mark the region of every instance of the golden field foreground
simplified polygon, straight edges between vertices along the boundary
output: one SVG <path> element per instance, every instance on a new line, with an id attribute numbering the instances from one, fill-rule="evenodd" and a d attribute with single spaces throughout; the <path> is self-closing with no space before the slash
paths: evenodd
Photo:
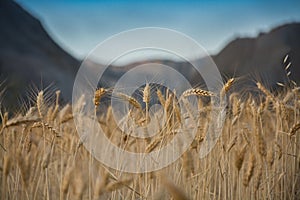
<path id="1" fill-rule="evenodd" d="M 201 125 L 191 146 L 180 159 L 162 170 L 143 174 L 133 174 L 116 171 L 105 166 L 95 159 L 84 147 L 80 141 L 73 120 L 71 105 L 60 106 L 58 101 L 47 101 L 42 90 L 37 94 L 35 105 L 22 114 L 9 118 L 7 113 L 2 113 L 2 126 L 0 140 L 2 146 L 0 150 L 1 188 L 0 199 L 175 199 L 300 199 L 300 93 L 299 88 L 295 86 L 276 96 L 272 94 L 257 82 L 258 95 L 254 97 L 250 95 L 242 99 L 236 92 L 228 96 L 228 105 L 226 109 L 226 116 L 221 135 L 212 151 L 204 159 L 199 159 L 199 149 L 205 137 L 206 129 L 209 120 L 210 104 L 202 103 L 201 97 L 213 95 L 201 89 L 188 91 L 184 95 L 198 95 L 199 103 L 198 109 L 199 114 L 195 118 Z M 147 104 L 152 96 L 156 96 L 164 107 L 167 114 L 172 119 L 159 127 L 159 134 L 150 139 L 142 141 L 121 134 L 113 120 L 110 107 L 98 120 L 112 142 L 127 150 L 149 152 L 159 149 L 162 144 L 170 139 L 182 120 L 172 97 L 164 95 L 159 91 L 153 94 L 149 94 L 149 85 L 145 85 L 143 102 Z M 98 101 L 107 90 L 101 88 L 95 92 L 95 103 L 96 107 L 102 104 Z M 137 109 L 143 109 L 135 99 L 120 95 Z M 147 118 L 137 117 L 136 123 L 147 123 Z M 231 82 L 226 85 L 223 92 L 228 92 Z M 56 92 L 57 100 L 60 92 Z"/>

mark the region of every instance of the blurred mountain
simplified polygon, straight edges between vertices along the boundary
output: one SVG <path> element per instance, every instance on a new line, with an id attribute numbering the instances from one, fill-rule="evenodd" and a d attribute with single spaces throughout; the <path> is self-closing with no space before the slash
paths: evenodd
<path id="1" fill-rule="evenodd" d="M 250 86 L 255 86 L 255 82 L 259 81 L 263 83 L 267 88 L 272 89 L 278 88 L 277 82 L 285 83 L 286 84 L 288 80 L 287 76 L 287 72 L 291 71 L 290 79 L 300 83 L 300 23 L 293 23 L 280 26 L 267 33 L 260 33 L 256 38 L 239 38 L 232 41 L 221 50 L 217 55 L 213 55 L 212 57 L 224 78 L 239 77 L 239 81 L 235 86 L 235 90 L 240 90 L 247 91 L 254 89 Z M 174 68 L 190 80 L 192 85 L 195 86 L 204 85 L 202 77 L 197 72 L 190 63 L 184 62 L 178 62 L 167 60 L 151 60 L 147 61 L 134 63 L 121 67 L 112 66 L 106 71 L 104 83 L 111 83 L 108 85 L 114 85 L 115 81 L 125 73 L 136 66 L 150 62 L 163 64 Z M 209 62 L 209 58 L 202 58 L 196 61 L 204 63 Z M 286 72 L 285 68 L 290 61 L 292 63 Z M 286 55 L 288 55 L 287 63 L 282 63 Z"/>
<path id="2" fill-rule="evenodd" d="M 286 72 L 284 69 L 287 64 L 283 64 L 283 61 L 286 55 L 290 55 L 288 61 L 292 63 L 289 69 L 291 72 L 290 78 L 300 84 L 300 23 L 292 23 L 280 26 L 267 33 L 261 33 L 255 38 L 239 38 L 232 41 L 222 50 L 216 55 L 212 57 L 220 70 L 226 75 L 238 77 L 242 76 L 247 77 L 250 79 L 255 79 L 264 82 L 269 87 L 274 88 L 277 82 L 284 82 L 287 80 L 286 76 Z"/>
<path id="3" fill-rule="evenodd" d="M 1 0 L 0 5 L 0 81 L 5 81 L 6 91 L 3 100 L 3 104 L 9 106 L 21 96 L 24 96 L 31 86 L 34 85 L 40 88 L 50 86 L 48 85 L 53 84 L 62 91 L 62 94 L 65 99 L 70 100 L 74 77 L 79 66 L 79 62 L 59 47 L 51 38 L 47 33 L 40 22 L 16 3 L 10 0 Z"/>

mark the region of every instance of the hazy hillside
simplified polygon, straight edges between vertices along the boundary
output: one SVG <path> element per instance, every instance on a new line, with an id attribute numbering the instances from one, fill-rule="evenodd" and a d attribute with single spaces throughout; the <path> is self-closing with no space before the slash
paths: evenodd
<path id="1" fill-rule="evenodd" d="M 285 77 L 285 73 L 283 64 L 283 60 L 287 53 L 289 54 L 292 64 L 290 68 L 292 79 L 300 83 L 300 23 L 291 23 L 293 24 L 288 24 L 275 28 L 268 33 L 262 33 L 255 38 L 239 38 L 231 42 L 218 54 L 213 57 L 217 65 L 223 73 L 229 75 L 242 76 L 251 74 L 251 77 L 258 78 L 260 74 L 261 81 L 266 83 L 270 86 L 274 86 L 277 81 L 282 81 Z"/>
<path id="2" fill-rule="evenodd" d="M 7 87 L 7 91 L 5 94 L 3 103 L 6 105 L 11 105 L 11 102 L 16 102 L 16 99 L 21 95 L 33 84 L 39 87 L 43 86 L 45 87 L 52 83 L 54 83 L 56 87 L 60 88 L 65 98 L 69 98 L 71 96 L 73 80 L 79 65 L 79 62 L 64 51 L 52 40 L 44 29 L 40 22 L 21 7 L 13 1 L 5 0 L 0 0 L 0 24 L 1 28 L 0 33 L 0 81 L 6 80 L 5 85 Z"/>
<path id="3" fill-rule="evenodd" d="M 255 86 L 255 82 L 259 81 L 265 84 L 269 88 L 278 87 L 277 82 L 285 83 L 287 79 L 286 72 L 284 69 L 288 62 L 292 62 L 292 63 L 289 69 L 291 72 L 290 78 L 299 83 L 300 81 L 300 37 L 300 23 L 291 23 L 275 28 L 267 33 L 262 33 L 255 38 L 239 38 L 232 41 L 221 50 L 217 55 L 213 55 L 212 57 L 223 76 L 227 78 L 232 77 L 241 77 L 239 84 L 239 86 L 235 88 L 244 90 L 246 87 L 251 90 L 252 87 L 247 86 Z M 189 77 L 189 80 L 192 80 L 192 85 L 199 85 L 202 81 L 201 77 L 197 75 L 191 64 L 182 62 L 177 62 L 165 60 L 150 61 L 151 62 L 158 62 L 173 67 L 185 76 Z M 147 63 L 148 61 L 131 64 L 121 68 L 119 67 L 110 67 L 105 76 L 106 80 L 104 82 L 113 82 L 123 75 L 128 70 L 143 63 Z M 287 62 L 284 66 L 283 59 L 288 53 L 289 57 Z M 198 62 L 203 62 L 203 60 L 198 60 Z"/>

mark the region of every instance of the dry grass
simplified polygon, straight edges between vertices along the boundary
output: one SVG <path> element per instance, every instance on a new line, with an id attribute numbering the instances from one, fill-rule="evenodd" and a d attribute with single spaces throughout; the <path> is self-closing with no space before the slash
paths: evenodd
<path id="1" fill-rule="evenodd" d="M 99 122 L 113 143 L 126 150 L 136 152 L 149 152 L 159 149 L 170 141 L 178 131 L 186 118 L 193 118 L 194 123 L 199 126 L 193 143 L 180 159 L 162 170 L 143 174 L 130 174 L 110 169 L 95 160 L 84 147 L 78 137 L 72 118 L 70 105 L 62 107 L 58 103 L 59 92 L 56 93 L 56 102 L 49 106 L 44 103 L 42 91 L 37 94 L 36 106 L 31 108 L 26 114 L 8 118 L 7 114 L 2 114 L 2 125 L 0 143 L 5 149 L 0 149 L 0 155 L 1 199 L 171 199 L 299 199 L 300 193 L 300 105 L 298 89 L 287 89 L 286 93 L 276 96 L 266 89 L 260 82 L 257 86 L 267 100 L 257 103 L 253 96 L 248 99 L 241 99 L 238 94 L 232 94 L 229 98 L 229 104 L 222 134 L 210 154 L 203 159 L 199 159 L 199 150 L 205 137 L 211 109 L 210 104 L 199 103 L 198 115 L 190 116 L 196 113 L 191 110 L 185 115 L 180 113 L 177 101 L 172 94 L 163 94 L 159 89 L 155 95 L 150 93 L 150 85 L 146 84 L 143 93 L 143 98 L 146 108 L 137 100 L 124 94 L 118 94 L 122 99 L 127 101 L 140 112 L 145 113 L 147 122 L 149 114 L 148 110 L 151 98 L 157 98 L 162 105 L 164 113 L 165 121 L 161 118 L 153 119 L 158 131 L 147 143 L 142 139 L 126 136 L 118 129 L 111 114 L 111 108 L 107 108 L 107 113 L 99 117 Z M 200 102 L 202 96 L 213 96 L 210 92 L 199 89 L 194 89 L 184 92 L 183 96 L 197 95 Z M 94 100 L 95 106 L 101 106 L 101 97 L 108 91 L 103 88 L 96 91 Z M 221 93 L 227 93 L 235 79 L 230 79 Z M 187 108 L 190 102 L 184 98 Z"/>

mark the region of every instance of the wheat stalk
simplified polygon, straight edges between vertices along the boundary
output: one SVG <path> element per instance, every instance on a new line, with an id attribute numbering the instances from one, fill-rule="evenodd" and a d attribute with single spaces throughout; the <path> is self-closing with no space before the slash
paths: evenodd
<path id="1" fill-rule="evenodd" d="M 86 183 L 84 182 L 82 173 L 79 169 L 78 171 L 77 169 L 76 174 L 73 178 L 72 185 L 74 195 L 76 199 L 82 199 L 83 193 L 85 189 L 86 185 Z"/>
<path id="2" fill-rule="evenodd" d="M 275 144 L 276 148 L 277 146 L 278 152 L 278 159 L 280 160 L 283 154 L 283 151 L 281 145 L 279 145 L 276 141 Z"/>
<path id="3" fill-rule="evenodd" d="M 104 173 L 103 177 L 99 178 L 101 177 L 97 177 L 94 189 L 94 199 L 99 199 L 100 195 L 105 191 L 105 188 L 108 182 L 108 178 L 109 178 L 107 173 Z"/>
<path id="4" fill-rule="evenodd" d="M 65 172 L 62 180 L 61 187 L 61 199 L 65 199 L 66 194 L 67 195 L 69 188 L 71 178 L 73 170 L 73 168 L 72 167 L 68 167 Z"/>
<path id="5" fill-rule="evenodd" d="M 54 120 L 56 117 L 58 113 L 59 109 L 59 102 L 60 94 L 60 90 L 59 90 L 57 91 L 56 92 L 56 101 L 54 109 L 50 117 L 50 120 L 48 121 L 52 121 L 50 122 L 54 121 Z"/>
<path id="6" fill-rule="evenodd" d="M 182 164 L 184 172 L 184 177 L 187 178 L 193 173 L 194 173 L 194 168 L 192 155 L 190 151 L 189 150 L 187 151 L 183 154 L 183 159 Z"/>
<path id="7" fill-rule="evenodd" d="M 267 152 L 266 158 L 268 163 L 271 168 L 274 163 L 274 149 L 273 148 L 269 148 Z"/>
<path id="8" fill-rule="evenodd" d="M 161 141 L 162 139 L 162 137 L 158 137 L 156 138 L 152 141 L 150 143 L 146 148 L 146 153 L 148 153 L 154 150 Z"/>

